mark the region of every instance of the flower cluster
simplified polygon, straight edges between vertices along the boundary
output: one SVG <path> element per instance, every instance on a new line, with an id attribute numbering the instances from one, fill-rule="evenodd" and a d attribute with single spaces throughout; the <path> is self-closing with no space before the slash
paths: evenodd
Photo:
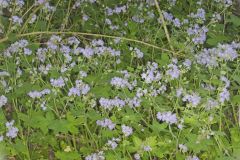
<path id="1" fill-rule="evenodd" d="M 197 93 L 193 93 L 191 94 L 187 94 L 181 99 L 185 102 L 186 101 L 190 103 L 191 105 L 191 106 L 195 107 L 200 103 L 201 99 L 201 98 Z"/>
<path id="2" fill-rule="evenodd" d="M 108 139 L 107 146 L 111 147 L 112 151 L 113 150 L 118 146 L 118 142 L 120 142 L 120 139 L 118 138 L 111 138 L 113 139 L 109 140 Z"/>
<path id="3" fill-rule="evenodd" d="M 116 77 L 112 78 L 110 83 L 112 83 L 110 84 L 118 88 L 127 88 L 131 90 L 133 89 L 133 85 L 131 84 L 125 79 L 119 77 Z"/>
<path id="4" fill-rule="evenodd" d="M 4 56 L 9 57 L 13 56 L 11 55 L 14 54 L 19 53 L 20 50 L 25 49 L 26 46 L 27 48 L 28 42 L 28 41 L 23 39 L 21 40 L 20 40 L 10 45 L 11 46 L 7 48 L 4 52 Z M 27 53 L 28 56 L 30 52 L 28 48 L 27 51 L 28 55 Z"/>
<path id="5" fill-rule="evenodd" d="M 6 98 L 3 94 L 1 97 L 0 95 L 0 108 L 6 104 L 7 104 L 7 99 L 8 101 L 7 96 Z"/>
<path id="6" fill-rule="evenodd" d="M 121 126 L 122 132 L 124 135 L 124 136 L 128 137 L 129 136 L 133 133 L 133 131 L 132 127 L 126 126 L 127 125 L 123 125 Z"/>
<path id="7" fill-rule="evenodd" d="M 115 107 L 121 108 L 126 105 L 125 101 L 117 97 L 113 98 L 115 99 L 100 98 L 99 102 L 101 107 L 105 108 L 103 109 L 108 109 L 110 110 Z"/>
<path id="8" fill-rule="evenodd" d="M 85 156 L 85 160 L 105 160 L 104 154 L 103 151 L 101 151 L 97 153 L 92 153 L 92 154 L 87 156 L 86 158 Z"/>
<path id="9" fill-rule="evenodd" d="M 173 64 L 169 64 L 168 67 L 169 68 L 166 72 L 167 75 L 171 77 L 172 81 L 174 79 L 177 79 L 180 75 L 180 70 L 179 70 L 177 65 Z"/>
<path id="10" fill-rule="evenodd" d="M 121 6 L 116 6 L 114 9 L 110 8 L 107 7 L 106 10 L 107 15 L 110 16 L 114 14 L 116 14 L 125 13 L 127 10 L 127 6 L 125 5 Z"/>
<path id="11" fill-rule="evenodd" d="M 206 13 L 204 9 L 203 8 L 199 8 L 198 7 L 197 12 L 196 14 L 192 13 L 191 12 L 190 17 L 203 20 L 203 21 L 206 20 L 205 15 Z"/>
<path id="12" fill-rule="evenodd" d="M 240 44 L 238 43 L 234 43 L 234 42 L 230 44 L 219 44 L 216 48 L 206 49 L 205 49 L 197 55 L 196 56 L 197 62 L 200 64 L 210 67 L 214 67 L 218 66 L 218 63 L 222 61 L 232 61 L 238 57 L 237 50 L 238 49 L 240 49 Z"/>
<path id="13" fill-rule="evenodd" d="M 178 18 L 174 18 L 174 16 L 172 14 L 165 11 L 163 13 L 164 18 L 170 23 L 173 23 L 174 26 L 178 28 L 180 28 L 182 26 L 183 22 L 181 22 Z"/>
<path id="14" fill-rule="evenodd" d="M 169 124 L 176 124 L 178 122 L 176 114 L 174 114 L 169 111 L 170 112 L 161 112 L 163 113 L 159 112 L 157 114 L 157 118 L 159 121 L 163 121 Z"/>
<path id="15" fill-rule="evenodd" d="M 45 95 L 50 94 L 51 91 L 49 89 L 45 89 L 39 92 L 40 91 L 30 91 L 28 94 L 28 96 L 34 99 L 35 98 L 40 98 Z"/>
<path id="16" fill-rule="evenodd" d="M 152 63 L 148 62 L 147 65 L 146 69 L 147 68 L 146 72 L 142 73 L 141 76 L 144 81 L 149 84 L 150 83 L 154 82 L 155 81 L 159 81 L 162 77 L 160 71 L 158 71 L 158 64 L 154 62 Z"/>
<path id="17" fill-rule="evenodd" d="M 86 84 L 81 80 L 76 80 L 76 87 L 73 87 L 69 89 L 68 96 L 73 96 L 71 95 L 76 96 L 85 95 L 89 92 L 90 88 L 91 87 L 87 84 Z"/>
<path id="18" fill-rule="evenodd" d="M 65 86 L 65 83 L 63 77 L 60 77 L 57 79 L 52 78 L 50 81 L 50 82 L 53 87 L 57 87 L 61 88 Z"/>
<path id="19" fill-rule="evenodd" d="M 187 32 L 189 36 L 192 36 L 192 40 L 194 44 L 204 44 L 205 40 L 206 42 L 206 36 L 207 38 L 206 34 L 208 31 L 207 27 L 203 26 L 204 27 L 201 27 L 197 24 L 194 25 L 194 26 L 187 29 Z"/>
<path id="20" fill-rule="evenodd" d="M 8 131 L 7 130 L 6 136 L 10 138 L 14 138 L 17 137 L 18 131 L 19 131 L 18 128 L 17 128 L 13 126 L 14 124 L 14 120 L 13 120 L 9 122 L 8 122 L 5 124 Z"/>
<path id="21" fill-rule="evenodd" d="M 143 58 L 144 53 L 139 50 L 141 49 L 135 48 L 130 47 L 130 50 L 133 51 L 134 51 L 136 57 L 139 58 Z"/>
<path id="22" fill-rule="evenodd" d="M 110 128 L 108 129 L 113 130 L 115 128 L 116 124 L 114 123 L 109 119 L 105 118 L 104 120 L 97 120 L 96 123 L 97 125 L 105 128 Z"/>

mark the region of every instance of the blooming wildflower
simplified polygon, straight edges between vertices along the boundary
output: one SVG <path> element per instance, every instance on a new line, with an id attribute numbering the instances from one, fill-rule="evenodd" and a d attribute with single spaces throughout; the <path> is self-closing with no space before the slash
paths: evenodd
<path id="1" fill-rule="evenodd" d="M 42 96 L 41 92 L 35 91 L 31 91 L 27 94 L 32 98 L 40 98 Z"/>
<path id="2" fill-rule="evenodd" d="M 220 44 L 215 48 L 208 49 L 204 49 L 200 54 L 196 55 L 197 62 L 200 64 L 208 66 L 214 67 L 218 66 L 218 61 L 222 61 L 223 60 L 228 61 L 232 61 L 238 57 L 237 51 L 235 50 L 240 49 L 240 45 L 239 47 L 238 44 L 233 43 L 231 44 Z"/>
<path id="3" fill-rule="evenodd" d="M 174 26 L 179 28 L 180 26 L 181 28 L 181 23 L 179 19 L 177 18 L 176 17 L 173 21 Z"/>
<path id="4" fill-rule="evenodd" d="M 40 98 L 44 95 L 50 94 L 51 91 L 49 89 L 45 89 L 39 92 L 40 91 L 31 91 L 28 93 L 28 97 L 29 96 L 32 98 Z"/>
<path id="5" fill-rule="evenodd" d="M 80 43 L 80 41 L 75 37 L 69 37 L 68 40 L 68 44 L 73 45 L 79 45 Z"/>
<path id="6" fill-rule="evenodd" d="M 2 134 L 0 137 L 0 142 L 2 142 L 4 138 Z"/>
<path id="7" fill-rule="evenodd" d="M 181 99 L 184 101 L 189 101 L 187 102 L 191 103 L 192 106 L 195 107 L 200 103 L 201 99 L 202 98 L 195 93 L 191 94 L 192 95 L 188 94 L 186 95 Z"/>
<path id="8" fill-rule="evenodd" d="M 209 110 L 215 108 L 219 105 L 217 101 L 212 99 L 209 99 L 206 104 L 205 107 L 208 111 Z"/>
<path id="9" fill-rule="evenodd" d="M 86 158 L 85 156 L 85 160 L 105 160 L 104 153 L 101 151 L 97 153 L 92 153 L 92 154 L 87 156 Z"/>
<path id="10" fill-rule="evenodd" d="M 148 62 L 147 64 L 147 68 L 146 72 L 142 73 L 141 76 L 144 81 L 149 84 L 150 83 L 152 83 L 154 81 L 159 81 L 162 77 L 161 73 L 157 70 L 158 68 L 158 64 L 153 62 L 153 63 Z"/>
<path id="11" fill-rule="evenodd" d="M 5 105 L 6 105 L 8 100 L 7 97 L 6 98 L 3 94 L 1 97 L 0 95 L 0 108 Z"/>
<path id="12" fill-rule="evenodd" d="M 37 17 L 36 14 L 34 14 L 28 23 L 31 24 L 32 24 L 36 21 Z"/>
<path id="13" fill-rule="evenodd" d="M 225 88 L 223 88 L 223 89 L 219 96 L 219 101 L 222 103 L 226 101 L 230 100 L 230 95 L 229 91 Z"/>
<path id="14" fill-rule="evenodd" d="M 191 64 L 192 64 L 191 60 L 187 59 L 183 62 L 183 65 L 189 69 L 191 68 Z"/>
<path id="15" fill-rule="evenodd" d="M 108 140 L 107 145 L 111 147 L 112 150 L 114 150 L 118 145 L 117 141 L 118 142 L 121 140 L 118 138 L 113 138 L 110 140 Z"/>
<path id="16" fill-rule="evenodd" d="M 44 109 L 44 112 L 47 108 L 46 105 L 46 101 L 45 101 L 43 102 L 42 102 L 40 106 L 43 111 Z"/>
<path id="17" fill-rule="evenodd" d="M 168 66 L 169 69 L 166 71 L 166 74 L 170 76 L 172 80 L 175 79 L 177 79 L 180 75 L 180 71 L 177 66 L 178 65 L 170 64 Z"/>
<path id="18" fill-rule="evenodd" d="M 183 144 L 179 144 L 179 149 L 182 150 L 180 151 L 184 153 L 188 151 L 188 150 L 187 146 Z"/>
<path id="19" fill-rule="evenodd" d="M 0 6 L 3 8 L 7 8 L 9 5 L 10 1 L 8 0 L 0 0 Z"/>
<path id="20" fill-rule="evenodd" d="M 11 19 L 14 24 L 16 24 L 21 25 L 23 22 L 22 18 L 21 18 L 17 16 L 12 16 L 12 18 Z"/>
<path id="21" fill-rule="evenodd" d="M 116 124 L 114 123 L 109 119 L 105 118 L 104 120 L 98 120 L 97 119 L 96 124 L 102 127 L 109 128 L 111 130 L 113 130 L 115 128 Z"/>
<path id="22" fill-rule="evenodd" d="M 153 19 L 155 16 L 156 15 L 152 12 L 148 11 L 147 14 L 150 19 Z"/>
<path id="23" fill-rule="evenodd" d="M 139 23 L 144 23 L 144 19 L 139 17 L 140 16 L 133 16 L 132 19 L 134 22 Z"/>
<path id="24" fill-rule="evenodd" d="M 150 146 L 149 146 L 143 146 L 143 150 L 148 152 L 153 150 L 152 149 Z"/>
<path id="25" fill-rule="evenodd" d="M 53 87 L 60 87 L 61 88 L 65 86 L 64 79 L 61 77 L 57 78 L 59 79 L 52 79 L 54 78 L 50 79 L 50 82 Z"/>
<path id="26" fill-rule="evenodd" d="M 123 108 L 121 107 L 125 106 L 125 101 L 120 99 L 117 97 L 116 97 L 113 99 L 100 98 L 99 102 L 101 107 L 103 107 L 105 109 L 113 109 L 111 108 L 116 107 Z"/>
<path id="27" fill-rule="evenodd" d="M 146 94 L 147 94 L 147 90 L 145 89 L 143 90 L 142 88 L 138 88 L 137 90 L 136 97 L 140 98 Z"/>
<path id="28" fill-rule="evenodd" d="M 46 2 L 44 5 L 43 9 L 48 12 L 53 12 L 57 9 L 56 8 L 55 6 L 50 6 L 49 2 Z"/>
<path id="29" fill-rule="evenodd" d="M 178 88 L 176 91 L 176 96 L 179 97 L 182 95 L 183 89 L 184 88 Z"/>
<path id="30" fill-rule="evenodd" d="M 230 85 L 230 81 L 224 76 L 222 76 L 220 77 L 221 81 L 225 82 L 225 88 L 228 88 Z"/>
<path id="31" fill-rule="evenodd" d="M 71 88 L 70 89 L 68 93 L 68 96 L 72 96 L 72 95 L 76 96 L 80 96 L 81 93 L 80 92 L 79 88 L 73 87 Z"/>
<path id="32" fill-rule="evenodd" d="M 225 7 L 228 7 L 232 5 L 233 4 L 232 0 L 214 0 L 215 2 L 220 3 Z"/>
<path id="33" fill-rule="evenodd" d="M 76 96 L 84 95 L 88 93 L 90 89 L 89 85 L 84 83 L 82 80 L 76 80 L 76 87 L 74 87 L 70 88 L 68 95 L 69 96 L 73 96 L 71 95 Z"/>
<path id="34" fill-rule="evenodd" d="M 212 20 L 219 21 L 221 21 L 222 18 L 220 14 L 218 13 L 214 13 L 212 16 Z"/>
<path id="35" fill-rule="evenodd" d="M 124 135 L 124 136 L 128 137 L 129 136 L 133 133 L 133 131 L 132 127 L 126 126 L 127 125 L 123 125 L 121 126 L 122 130 L 122 131 Z"/>
<path id="36" fill-rule="evenodd" d="M 192 40 L 194 43 L 195 44 L 203 44 L 206 40 L 206 36 L 207 38 L 206 34 L 208 31 L 208 30 L 205 26 L 201 27 L 197 24 L 196 23 L 193 27 L 189 28 L 188 28 L 187 32 L 189 36 L 193 36 Z"/>
<path id="37" fill-rule="evenodd" d="M 31 55 L 32 53 L 32 51 L 30 49 L 26 48 L 24 48 L 24 54 L 27 55 Z"/>
<path id="38" fill-rule="evenodd" d="M 135 107 L 139 107 L 141 104 L 141 99 L 136 97 L 132 98 L 133 99 L 128 98 L 127 97 L 126 102 L 131 108 Z"/>
<path id="39" fill-rule="evenodd" d="M 134 52 L 135 52 L 137 58 L 143 58 L 143 54 L 144 56 L 143 52 L 141 52 L 138 48 L 134 48 Z"/>
<path id="40" fill-rule="evenodd" d="M 87 21 L 89 18 L 89 16 L 85 14 L 84 13 L 82 17 L 83 21 Z"/>
<path id="41" fill-rule="evenodd" d="M 106 12 L 108 16 L 113 15 L 114 12 L 116 14 L 125 13 L 127 10 L 126 11 L 127 7 L 128 6 L 124 5 L 122 6 L 117 6 L 113 9 L 107 7 L 106 10 Z"/>
<path id="42" fill-rule="evenodd" d="M 118 77 L 113 77 L 115 78 L 112 78 L 110 83 L 112 84 L 110 85 L 116 86 L 118 88 L 126 88 L 126 87 L 130 89 L 131 90 L 132 89 L 132 85 L 126 80 L 122 78 Z"/>
<path id="43" fill-rule="evenodd" d="M 169 112 L 161 112 L 163 113 L 159 112 L 157 114 L 157 118 L 159 121 L 163 121 L 169 124 L 176 124 L 177 123 L 177 119 L 176 114 L 172 114 L 169 110 Z"/>
<path id="44" fill-rule="evenodd" d="M 10 138 L 15 138 L 16 137 L 19 130 L 17 130 L 19 129 L 13 126 L 14 122 L 14 120 L 13 120 L 9 122 L 5 122 L 7 123 L 5 124 L 7 128 L 8 132 L 7 130 L 6 136 Z"/>
<path id="45" fill-rule="evenodd" d="M 5 76 L 10 76 L 9 72 L 5 71 L 0 71 L 0 77 Z"/>
<path id="46" fill-rule="evenodd" d="M 81 1 L 80 0 L 76 0 L 72 8 L 72 9 L 76 9 L 80 7 L 81 3 Z"/>
<path id="47" fill-rule="evenodd" d="M 89 58 L 91 58 L 94 54 L 94 52 L 93 48 L 87 47 L 86 48 L 82 48 L 80 49 L 80 53 L 82 53 L 84 57 Z"/>
<path id="48" fill-rule="evenodd" d="M 16 6 L 19 6 L 17 7 L 22 8 L 23 7 L 25 3 L 24 0 L 16 0 Z"/>
<path id="49" fill-rule="evenodd" d="M 41 73 L 46 74 L 44 75 L 48 74 L 49 70 L 53 67 L 52 66 L 51 64 L 48 64 L 45 66 L 41 64 L 38 69 Z"/>
<path id="50" fill-rule="evenodd" d="M 40 5 L 46 2 L 46 0 L 36 0 L 35 3 L 35 5 Z"/>
<path id="51" fill-rule="evenodd" d="M 189 156 L 185 159 L 188 160 L 198 160 L 200 159 L 196 156 Z"/>
<path id="52" fill-rule="evenodd" d="M 137 153 L 135 154 L 134 155 L 134 160 L 140 160 L 141 158 L 139 154 Z"/>
<path id="53" fill-rule="evenodd" d="M 71 50 L 69 46 L 63 45 L 62 45 L 60 49 L 61 52 L 67 54 L 69 54 Z"/>
<path id="54" fill-rule="evenodd" d="M 79 71 L 80 76 L 83 78 L 83 77 L 87 77 L 87 73 L 84 71 Z"/>
<path id="55" fill-rule="evenodd" d="M 173 15 L 170 13 L 163 11 L 163 15 L 166 20 L 168 21 L 172 21 L 173 19 Z"/>
<path id="56" fill-rule="evenodd" d="M 191 12 L 190 17 L 199 19 L 204 20 L 205 20 L 205 14 L 206 14 L 204 9 L 200 8 L 199 9 L 198 7 L 197 12 L 196 14 L 192 13 Z"/>

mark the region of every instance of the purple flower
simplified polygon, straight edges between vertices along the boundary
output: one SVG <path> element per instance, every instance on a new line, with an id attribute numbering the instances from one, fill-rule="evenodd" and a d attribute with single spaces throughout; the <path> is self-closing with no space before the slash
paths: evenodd
<path id="1" fill-rule="evenodd" d="M 128 137 L 129 136 L 133 133 L 133 131 L 132 127 L 126 126 L 127 125 L 123 125 L 121 126 L 122 130 L 122 131 L 124 135 L 124 136 Z"/>
<path id="2" fill-rule="evenodd" d="M 114 150 L 118 145 L 117 141 L 118 142 L 121 140 L 118 138 L 113 138 L 110 140 L 108 140 L 107 145 L 111 147 L 112 150 Z"/>
<path id="3" fill-rule="evenodd" d="M 110 83 L 112 83 L 110 84 L 118 88 L 129 88 L 131 90 L 133 86 L 126 80 L 122 78 L 118 77 L 113 77 L 115 78 L 112 78 Z"/>
<path id="4" fill-rule="evenodd" d="M 17 16 L 12 16 L 12 18 L 11 18 L 13 23 L 19 25 L 21 25 L 23 22 L 22 18 L 21 18 Z"/>
<path id="5" fill-rule="evenodd" d="M 92 153 L 92 154 L 87 156 L 86 158 L 85 156 L 85 160 L 105 160 L 104 153 L 101 151 L 97 153 Z"/>
<path id="6" fill-rule="evenodd" d="M 188 94 L 186 95 L 181 99 L 184 101 L 189 101 L 187 102 L 191 103 L 192 106 L 195 107 L 200 103 L 201 99 L 202 98 L 195 93 L 190 94 L 192 95 Z"/>
<path id="7" fill-rule="evenodd" d="M 57 87 L 61 88 L 65 86 L 65 83 L 63 78 L 61 77 L 57 78 L 59 79 L 53 79 L 53 78 L 50 80 L 51 84 L 53 87 Z"/>
<path id="8" fill-rule="evenodd" d="M 5 105 L 6 105 L 8 100 L 7 97 L 6 98 L 3 94 L 1 97 L 0 95 L 0 108 Z"/>
<path id="9" fill-rule="evenodd" d="M 169 68 L 166 72 L 167 75 L 171 77 L 172 81 L 174 79 L 177 79 L 180 75 L 180 70 L 179 70 L 177 65 L 171 64 L 169 64 L 168 67 Z"/>
<path id="10" fill-rule="evenodd" d="M 9 122 L 8 122 L 5 124 L 7 128 L 7 131 L 6 136 L 10 138 L 13 138 L 17 137 L 18 131 L 19 131 L 18 128 L 17 128 L 13 126 L 14 122 L 14 120 L 13 120 Z"/>
<path id="11" fill-rule="evenodd" d="M 222 103 L 226 102 L 224 101 L 229 101 L 230 99 L 230 95 L 229 91 L 225 88 L 223 88 L 223 89 L 219 96 L 219 101 Z"/>
<path id="12" fill-rule="evenodd" d="M 208 31 L 208 30 L 205 26 L 201 27 L 200 28 L 198 24 L 195 24 L 193 27 L 189 28 L 188 28 L 187 32 L 189 36 L 192 36 L 192 40 L 194 43 L 195 44 L 203 44 L 206 40 L 206 36 L 207 38 L 206 34 Z"/>
<path id="13" fill-rule="evenodd" d="M 117 97 L 116 97 L 113 99 L 100 98 L 99 102 L 101 107 L 105 108 L 103 109 L 108 109 L 110 110 L 114 107 L 122 108 L 126 104 L 124 100 L 122 100 Z"/>
<path id="14" fill-rule="evenodd" d="M 163 121 L 169 124 L 176 124 L 177 123 L 177 119 L 176 114 L 172 114 L 169 110 L 169 112 L 161 112 L 163 113 L 159 112 L 157 114 L 157 118 L 159 121 Z"/>
<path id="15" fill-rule="evenodd" d="M 108 129 L 113 130 L 115 128 L 116 124 L 114 123 L 109 119 L 105 118 L 104 120 L 97 120 L 96 123 L 97 125 L 105 128 L 110 128 Z"/>
<path id="16" fill-rule="evenodd" d="M 143 150 L 147 152 L 152 151 L 152 148 L 149 146 L 143 146 Z"/>

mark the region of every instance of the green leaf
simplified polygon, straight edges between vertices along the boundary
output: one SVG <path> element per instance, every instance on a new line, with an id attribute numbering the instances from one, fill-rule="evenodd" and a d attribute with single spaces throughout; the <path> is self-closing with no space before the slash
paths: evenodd
<path id="1" fill-rule="evenodd" d="M 55 156 L 61 160 L 81 160 L 80 155 L 76 152 L 63 152 L 57 151 L 55 155 L 57 155 Z"/>
<path id="2" fill-rule="evenodd" d="M 237 95 L 233 96 L 231 103 L 232 102 L 234 104 L 240 104 L 240 95 Z"/>

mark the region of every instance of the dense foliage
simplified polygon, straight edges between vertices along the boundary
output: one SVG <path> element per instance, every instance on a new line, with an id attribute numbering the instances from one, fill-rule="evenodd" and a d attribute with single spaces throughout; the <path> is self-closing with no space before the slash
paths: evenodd
<path id="1" fill-rule="evenodd" d="M 0 0 L 0 121 L 0 158 L 30 160 L 56 159 L 65 160 L 120 160 L 124 159 L 145 160 L 237 160 L 240 156 L 240 62 L 239 56 L 240 18 L 236 12 L 235 3 L 230 0 L 49 0 Z"/>

